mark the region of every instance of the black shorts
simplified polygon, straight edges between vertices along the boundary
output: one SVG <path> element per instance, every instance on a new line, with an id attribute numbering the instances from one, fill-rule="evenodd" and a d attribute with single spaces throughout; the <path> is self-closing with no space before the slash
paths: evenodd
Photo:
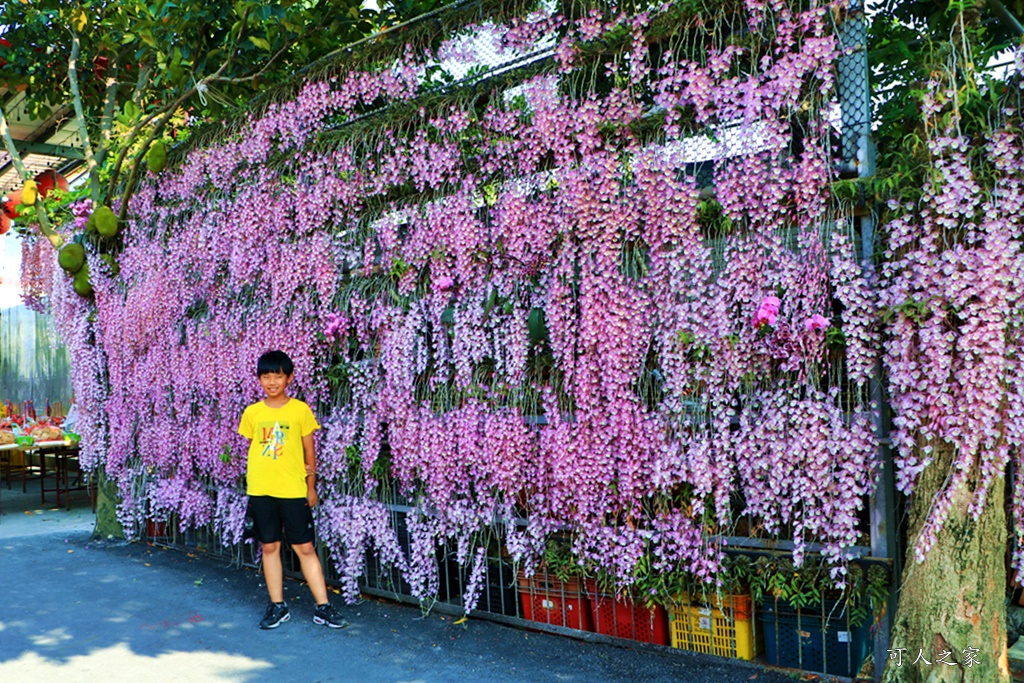
<path id="1" fill-rule="evenodd" d="M 282 541 L 282 528 L 289 544 L 295 545 L 314 542 L 314 533 L 312 513 L 307 498 L 285 499 L 268 496 L 249 496 L 249 514 L 253 517 L 255 538 L 262 543 L 270 543 Z"/>

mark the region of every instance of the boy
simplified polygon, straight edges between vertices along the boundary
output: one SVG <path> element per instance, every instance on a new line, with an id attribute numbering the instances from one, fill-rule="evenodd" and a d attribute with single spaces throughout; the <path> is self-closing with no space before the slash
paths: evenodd
<path id="1" fill-rule="evenodd" d="M 247 492 L 249 496 L 249 511 L 254 521 L 255 538 L 262 544 L 262 565 L 270 601 L 265 614 L 259 625 L 261 629 L 274 629 L 291 617 L 283 596 L 283 570 L 281 554 L 282 528 L 300 561 L 302 572 L 316 601 L 313 622 L 333 628 L 343 628 L 349 625 L 329 602 L 323 570 L 314 546 L 312 510 L 318 501 L 315 485 L 315 457 L 313 432 L 320 427 L 308 405 L 287 395 L 287 389 L 293 378 L 294 364 L 283 351 L 271 351 L 262 355 L 257 361 L 257 375 L 267 398 L 246 407 L 237 432 L 250 441 L 247 462 Z"/>

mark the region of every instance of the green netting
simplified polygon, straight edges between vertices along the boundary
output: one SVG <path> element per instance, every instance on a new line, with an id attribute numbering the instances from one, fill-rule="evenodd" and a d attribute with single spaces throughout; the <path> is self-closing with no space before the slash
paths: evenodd
<path id="1" fill-rule="evenodd" d="M 48 317 L 38 314 L 23 305 L 0 310 L 0 403 L 7 400 L 17 403 L 32 399 L 40 413 L 45 401 L 66 401 L 71 398 L 70 375 L 66 350 L 59 344 Z"/>

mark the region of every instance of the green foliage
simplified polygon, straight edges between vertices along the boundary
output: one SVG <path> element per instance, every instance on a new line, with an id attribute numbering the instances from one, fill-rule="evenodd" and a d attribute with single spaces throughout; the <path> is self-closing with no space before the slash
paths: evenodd
<path id="1" fill-rule="evenodd" d="M 831 348 L 841 349 L 846 347 L 846 337 L 841 327 L 836 325 L 832 325 L 825 330 L 825 344 Z"/>
<path id="2" fill-rule="evenodd" d="M 390 482 L 390 452 L 385 448 L 374 460 L 370 467 L 369 472 L 365 472 L 362 453 L 358 445 L 347 445 L 345 450 L 346 460 L 345 482 L 350 494 L 357 495 L 365 493 L 366 481 L 367 477 L 371 478 L 378 482 Z"/>
<path id="3" fill-rule="evenodd" d="M 928 167 L 924 133 L 919 107 L 920 99 L 928 92 L 940 98 L 945 94 L 932 92 L 928 84 L 933 75 L 944 71 L 951 54 L 951 41 L 964 37 L 972 47 L 973 64 L 965 64 L 965 88 L 958 94 L 957 110 L 965 130 L 986 130 L 1001 88 L 987 81 L 993 76 L 980 71 L 990 60 L 1021 39 L 1009 22 L 1003 20 L 987 5 L 946 0 L 884 0 L 875 7 L 869 31 L 869 60 L 872 67 L 871 84 L 875 101 L 874 139 L 878 152 L 879 177 L 874 182 L 876 198 L 882 201 L 890 198 L 911 199 L 904 191 L 921 192 L 923 174 Z M 1002 4 L 1019 20 L 1024 14 L 1024 0 L 1008 0 Z"/>
<path id="4" fill-rule="evenodd" d="M 724 212 L 720 203 L 714 199 L 701 199 L 698 204 L 698 221 L 701 226 L 703 234 L 710 237 L 722 237 L 732 232 L 734 226 L 732 221 Z"/>
<path id="5" fill-rule="evenodd" d="M 365 7 L 362 0 L 313 0 L 277 3 L 266 0 L 89 0 L 74 3 L 62 0 L 3 3 L 4 39 L 12 45 L 3 49 L 0 78 L 10 91 L 23 90 L 25 112 L 37 120 L 47 119 L 57 106 L 74 105 L 76 129 L 87 134 L 84 150 L 91 167 L 89 194 L 95 203 L 110 204 L 121 195 L 123 220 L 141 168 L 161 171 L 168 158 L 162 144 L 180 142 L 202 121 L 214 122 L 244 109 L 262 92 L 290 78 L 312 62 L 370 34 L 440 6 L 436 0 L 408 0 Z M 23 222 L 35 222 L 58 245 L 45 209 L 25 214 Z M 154 139 L 158 149 L 146 156 Z"/>
<path id="6" fill-rule="evenodd" d="M 584 569 L 572 552 L 569 538 L 563 534 L 550 537 L 545 547 L 542 566 L 547 572 L 563 582 L 584 576 Z"/>
<path id="7" fill-rule="evenodd" d="M 839 579 L 831 576 L 832 566 L 820 558 L 810 558 L 800 567 L 796 567 L 789 555 L 763 555 L 753 558 L 747 555 L 735 555 L 726 562 L 725 592 L 749 592 L 756 603 L 783 602 L 796 609 L 821 610 L 831 604 L 844 606 L 848 611 L 851 625 L 856 627 L 873 615 L 879 615 L 885 610 L 891 586 L 890 570 L 877 562 L 861 563 L 852 560 L 846 567 L 845 586 L 839 587 Z"/>

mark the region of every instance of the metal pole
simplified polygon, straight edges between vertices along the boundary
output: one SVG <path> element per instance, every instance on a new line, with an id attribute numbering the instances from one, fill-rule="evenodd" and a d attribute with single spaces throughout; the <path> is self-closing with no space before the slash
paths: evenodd
<path id="1" fill-rule="evenodd" d="M 872 176 L 876 170 L 875 152 L 871 136 L 871 108 L 867 43 L 867 21 L 862 0 L 850 0 L 849 12 L 839 27 L 840 43 L 847 50 L 837 64 L 839 73 L 838 85 L 842 114 L 842 137 L 843 171 L 865 178 Z M 874 681 L 880 681 L 888 656 L 901 562 L 897 541 L 896 527 L 894 474 L 888 436 L 890 426 L 885 392 L 882 366 L 879 359 L 869 385 L 869 395 L 874 430 L 879 442 L 878 454 L 879 474 L 878 485 L 869 500 L 871 556 L 877 558 L 889 558 L 892 562 L 893 589 L 873 641 Z M 876 286 L 875 263 L 876 223 L 874 216 L 869 213 L 860 218 L 861 261 L 864 276 L 871 286 Z"/>

